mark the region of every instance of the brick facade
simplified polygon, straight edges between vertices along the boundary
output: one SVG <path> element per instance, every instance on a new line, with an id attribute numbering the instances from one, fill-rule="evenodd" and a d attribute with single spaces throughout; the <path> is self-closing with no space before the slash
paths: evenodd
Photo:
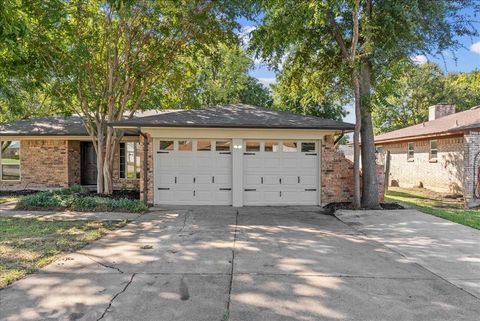
<path id="1" fill-rule="evenodd" d="M 0 181 L 0 189 L 7 190 L 12 189 L 34 189 L 57 188 L 72 186 L 81 183 L 81 154 L 80 141 L 76 140 L 70 140 L 53 139 L 49 140 L 24 140 L 20 141 L 20 168 L 21 176 L 20 181 Z M 139 179 L 125 179 L 119 178 L 119 151 L 117 147 L 115 158 L 113 174 L 114 180 L 114 189 L 139 189 Z"/>
<path id="2" fill-rule="evenodd" d="M 327 204 L 333 202 L 349 202 L 353 201 L 354 189 L 353 162 L 350 160 L 340 151 L 334 146 L 334 138 L 331 136 L 326 136 L 322 144 L 321 157 L 321 174 L 322 204 Z M 380 203 L 384 201 L 384 171 L 382 165 L 377 166 L 378 185 L 379 183 L 378 195 Z"/>
<path id="3" fill-rule="evenodd" d="M 440 192 L 459 194 L 463 193 L 464 157 L 464 141 L 463 136 L 456 136 L 445 138 L 437 139 L 438 145 L 437 161 L 430 160 L 430 139 L 416 140 L 411 142 L 415 144 L 413 161 L 407 160 L 407 150 L 408 142 L 403 142 L 384 144 L 378 144 L 385 152 L 390 150 L 390 166 L 389 185 L 408 188 L 422 186 L 425 188 Z"/>
<path id="4" fill-rule="evenodd" d="M 479 177 L 480 166 L 480 132 L 465 134 L 464 141 L 465 139 L 464 150 L 464 195 L 465 203 L 467 207 L 473 207 L 480 206 L 480 187 L 479 182 L 480 176 Z"/>

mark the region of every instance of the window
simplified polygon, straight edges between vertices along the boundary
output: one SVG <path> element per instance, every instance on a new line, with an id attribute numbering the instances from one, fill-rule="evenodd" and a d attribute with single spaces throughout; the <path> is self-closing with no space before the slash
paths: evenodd
<path id="1" fill-rule="evenodd" d="M 279 143 L 276 141 L 266 141 L 264 144 L 264 151 L 267 152 L 278 152 L 280 149 Z"/>
<path id="2" fill-rule="evenodd" d="M 169 151 L 173 151 L 174 149 L 174 141 L 160 141 L 160 150 Z"/>
<path id="3" fill-rule="evenodd" d="M 197 141 L 197 151 L 210 151 L 212 150 L 212 146 L 211 141 L 199 141 L 201 140 Z"/>
<path id="4" fill-rule="evenodd" d="M 178 141 L 178 150 L 181 151 L 192 151 L 192 141 L 190 140 L 180 140 L 182 141 Z"/>
<path id="5" fill-rule="evenodd" d="M 0 143 L 0 176 L 1 180 L 8 181 L 16 181 L 20 180 L 20 141 L 4 141 Z"/>
<path id="6" fill-rule="evenodd" d="M 415 144 L 413 143 L 409 143 L 407 144 L 408 148 L 407 161 L 414 161 L 414 150 Z"/>
<path id="7" fill-rule="evenodd" d="M 246 144 L 246 151 L 249 152 L 259 152 L 260 150 L 260 142 L 256 141 L 247 141 Z"/>
<path id="8" fill-rule="evenodd" d="M 301 145 L 301 151 L 306 153 L 311 152 L 315 152 L 316 150 L 316 144 L 313 142 L 302 142 Z"/>
<path id="9" fill-rule="evenodd" d="M 290 142 L 284 141 L 283 144 L 283 149 L 282 147 L 283 152 L 296 152 L 298 151 L 297 146 L 297 142 Z"/>
<path id="10" fill-rule="evenodd" d="M 231 147 L 231 142 L 229 141 L 216 141 L 216 151 L 230 151 Z"/>
<path id="11" fill-rule="evenodd" d="M 431 161 L 435 161 L 437 160 L 438 148 L 438 144 L 437 140 L 431 140 L 430 143 L 430 149 L 429 160 Z"/>
<path id="12" fill-rule="evenodd" d="M 125 143 L 120 143 L 120 178 L 135 179 L 140 177 L 140 156 L 138 153 L 139 149 L 138 148 L 138 143 L 132 142 L 127 142 Z"/>

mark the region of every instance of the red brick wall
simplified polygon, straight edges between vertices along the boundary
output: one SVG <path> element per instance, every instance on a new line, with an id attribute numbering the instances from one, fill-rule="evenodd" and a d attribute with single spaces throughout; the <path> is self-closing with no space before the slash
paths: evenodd
<path id="1" fill-rule="evenodd" d="M 68 186 L 68 179 L 67 166 L 68 162 L 67 149 L 67 140 L 24 140 L 20 142 L 20 166 L 21 176 L 20 181 L 13 182 L 5 181 L 0 181 L 0 188 L 5 189 L 43 188 L 64 187 Z"/>
<path id="2" fill-rule="evenodd" d="M 353 162 L 346 158 L 343 153 L 337 150 L 334 145 L 334 140 L 333 136 L 325 136 L 322 146 L 321 174 L 322 204 L 327 204 L 333 202 L 349 202 L 353 201 L 354 189 Z M 384 170 L 382 165 L 378 165 L 377 169 L 379 188 L 378 192 L 380 202 L 384 202 Z"/>

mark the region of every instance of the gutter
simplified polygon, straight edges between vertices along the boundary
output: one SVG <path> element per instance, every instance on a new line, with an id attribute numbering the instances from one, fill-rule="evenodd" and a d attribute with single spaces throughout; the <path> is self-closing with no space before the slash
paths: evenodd
<path id="1" fill-rule="evenodd" d="M 147 196 L 148 188 L 148 146 L 149 142 L 148 141 L 148 137 L 145 133 L 141 132 L 141 128 L 138 128 L 138 133 L 143 137 L 144 141 L 143 145 L 144 147 L 143 168 L 144 174 L 143 179 L 144 183 L 143 190 L 143 200 L 145 204 L 146 206 L 148 202 L 148 194 Z"/>

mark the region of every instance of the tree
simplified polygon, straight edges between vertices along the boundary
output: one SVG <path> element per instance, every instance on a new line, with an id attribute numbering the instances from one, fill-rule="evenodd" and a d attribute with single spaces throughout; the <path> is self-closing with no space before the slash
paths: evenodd
<path id="1" fill-rule="evenodd" d="M 267 88 L 255 78 L 251 76 L 248 76 L 244 84 L 244 88 L 239 92 L 239 100 L 243 103 L 261 107 L 268 108 L 272 106 L 272 96 L 270 90 Z"/>
<path id="2" fill-rule="evenodd" d="M 438 65 L 431 63 L 417 65 L 404 61 L 391 68 L 390 73 L 378 81 L 375 92 L 372 97 L 373 115 L 373 123 L 377 134 L 394 130 L 417 124 L 428 120 L 428 107 L 438 103 L 455 104 L 457 111 L 462 111 L 480 104 L 480 71 L 474 71 L 470 73 L 444 73 Z"/>
<path id="3" fill-rule="evenodd" d="M 340 88 L 345 96 L 352 96 L 355 102 L 356 126 L 354 134 L 355 190 L 354 204 L 357 209 L 360 205 L 359 162 L 359 135 L 362 139 L 361 153 L 362 157 L 363 183 L 362 206 L 368 208 L 377 208 L 379 204 L 371 110 L 371 96 L 376 86 L 376 80 L 394 64 L 418 53 L 440 53 L 444 50 L 458 46 L 457 36 L 476 34 L 464 9 L 471 6 L 478 10 L 478 3 L 471 0 L 442 0 L 434 1 L 412 0 L 386 0 L 382 1 L 366 0 L 339 0 L 318 1 L 310 0 L 292 1 L 267 0 L 258 2 L 263 13 L 260 25 L 254 31 L 250 42 L 259 57 L 277 68 L 284 60 L 283 69 L 293 68 L 302 77 L 297 77 L 299 85 L 307 73 L 309 80 L 318 82 L 323 86 L 318 86 L 320 91 L 331 91 L 332 87 Z"/>
<path id="4" fill-rule="evenodd" d="M 199 0 L 183 2 L 173 1 L 121 1 L 77 0 L 73 1 L 49 1 L 43 6 L 47 7 L 52 3 L 61 4 L 57 11 L 60 18 L 50 25 L 41 25 L 42 28 L 55 31 L 48 34 L 47 41 L 36 44 L 48 69 L 53 83 L 51 87 L 52 96 L 61 101 L 64 112 L 78 114 L 82 117 L 86 128 L 93 141 L 97 156 L 97 192 L 107 194 L 112 192 L 112 172 L 115 148 L 124 133 L 109 126 L 108 123 L 133 116 L 136 111 L 145 107 L 141 104 L 147 100 L 152 88 L 161 88 L 163 94 L 175 90 L 175 86 L 182 76 L 180 65 L 183 60 L 219 40 L 235 39 L 232 29 L 236 26 L 235 17 L 237 8 L 232 6 L 229 1 L 203 1 Z"/>

